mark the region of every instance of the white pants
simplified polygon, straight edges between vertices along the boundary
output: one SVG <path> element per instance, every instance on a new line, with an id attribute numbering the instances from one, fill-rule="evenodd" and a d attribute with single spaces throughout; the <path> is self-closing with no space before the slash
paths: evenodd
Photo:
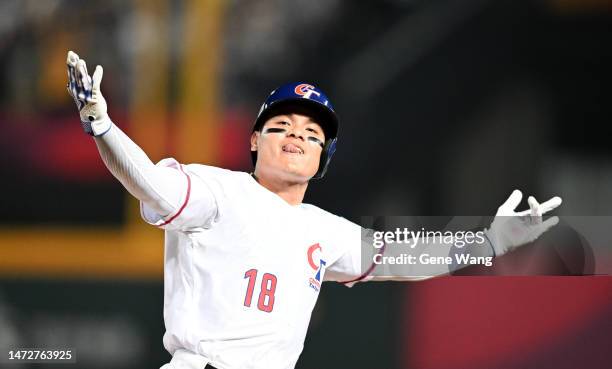
<path id="1" fill-rule="evenodd" d="M 183 349 L 178 349 L 174 354 L 170 362 L 170 363 L 164 365 L 159 369 L 204 369 L 209 362 L 209 360 L 203 356 L 194 353 Z"/>

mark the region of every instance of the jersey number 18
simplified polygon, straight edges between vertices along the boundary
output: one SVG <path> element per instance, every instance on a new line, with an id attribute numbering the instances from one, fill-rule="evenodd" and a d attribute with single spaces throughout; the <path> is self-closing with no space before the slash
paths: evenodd
<path id="1" fill-rule="evenodd" d="M 275 288 L 276 290 L 277 279 L 275 275 L 268 273 L 264 273 L 261 282 L 261 289 L 258 300 L 257 306 L 259 310 L 270 313 L 273 309 Z M 243 306 L 250 307 L 258 272 L 257 269 L 251 269 L 246 271 L 244 277 L 249 279 L 245 298 Z"/>

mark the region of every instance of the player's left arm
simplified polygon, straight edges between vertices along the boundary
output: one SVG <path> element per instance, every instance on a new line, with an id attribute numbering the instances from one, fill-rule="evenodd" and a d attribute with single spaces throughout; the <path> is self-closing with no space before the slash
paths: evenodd
<path id="1" fill-rule="evenodd" d="M 558 223 L 559 219 L 555 215 L 543 221 L 543 215 L 557 208 L 562 202 L 561 197 L 554 197 L 540 204 L 532 195 L 528 199 L 529 209 L 517 212 L 516 208 L 521 201 L 522 193 L 516 189 L 505 202 L 498 209 L 495 217 L 489 228 L 484 230 L 485 244 L 478 244 L 479 247 L 469 247 L 457 248 L 451 243 L 430 242 L 427 240 L 414 248 L 421 254 L 426 254 L 432 257 L 445 257 L 455 253 L 469 252 L 474 256 L 497 257 L 505 254 L 512 250 L 535 240 L 552 227 Z M 348 251 L 337 261 L 329 267 L 330 279 L 334 279 L 349 285 L 361 281 L 417 281 L 447 274 L 470 264 L 444 264 L 422 265 L 418 264 L 402 267 L 403 275 L 399 276 L 376 269 L 386 267 L 372 262 L 367 270 L 362 270 L 365 264 L 361 263 L 362 250 L 370 248 L 373 243 L 362 236 L 361 245 L 349 247 Z M 382 255 L 386 252 L 383 246 L 378 252 Z M 338 278 L 344 276 L 344 280 Z"/>

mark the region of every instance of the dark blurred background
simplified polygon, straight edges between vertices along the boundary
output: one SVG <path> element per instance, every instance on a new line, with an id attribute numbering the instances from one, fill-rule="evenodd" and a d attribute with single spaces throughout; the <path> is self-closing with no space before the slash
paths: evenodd
<path id="1" fill-rule="evenodd" d="M 199 162 L 249 172 L 248 136 L 259 106 L 273 87 L 295 79 L 316 84 L 327 92 L 341 117 L 339 147 L 326 178 L 312 183 L 306 200 L 357 222 L 364 215 L 491 215 L 515 187 L 544 200 L 556 194 L 565 200 L 558 214 L 577 216 L 612 216 L 612 150 L 609 142 L 612 113 L 612 2 L 604 0 L 553 0 L 529 1 L 489 0 L 231 1 L 195 0 L 121 1 L 3 0 L 0 5 L 0 194 L 0 347 L 75 347 L 79 361 L 68 368 L 157 368 L 170 359 L 160 342 L 163 333 L 162 304 L 163 233 L 140 222 L 137 204 L 104 168 L 93 141 L 82 133 L 74 104 L 66 92 L 66 50 L 73 50 L 89 62 L 90 72 L 97 63 L 104 66 L 103 90 L 112 118 L 156 161 L 171 155 L 183 162 Z M 571 277 L 455 277 L 416 283 L 371 283 L 348 288 L 328 283 L 322 291 L 298 369 L 379 368 L 608 368 L 612 359 L 612 283 L 609 276 Z"/>

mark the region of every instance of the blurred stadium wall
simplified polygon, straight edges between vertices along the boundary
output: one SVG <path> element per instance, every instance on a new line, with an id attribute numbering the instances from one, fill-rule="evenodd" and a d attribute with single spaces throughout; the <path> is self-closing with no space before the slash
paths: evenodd
<path id="1" fill-rule="evenodd" d="M 612 215 L 612 152 L 610 148 L 612 4 L 604 0 L 491 0 L 437 1 L 411 0 L 223 1 L 203 0 L 119 1 L 5 0 L 0 3 L 0 177 L 0 347 L 76 347 L 79 368 L 157 368 L 170 358 L 161 345 L 163 234 L 139 221 L 138 205 L 105 170 L 92 140 L 82 133 L 74 106 L 66 92 L 65 54 L 74 49 L 93 66 L 100 63 L 105 69 L 102 87 L 113 119 L 155 160 L 167 157 L 249 171 L 248 139 L 250 126 L 262 100 L 272 88 L 290 79 L 317 83 L 329 93 L 341 117 L 339 150 L 324 181 L 313 183 L 306 200 L 357 222 L 362 215 L 490 215 L 516 186 L 543 199 L 557 194 L 565 199 L 561 215 Z M 610 277 L 564 277 L 452 277 L 416 284 L 387 283 L 346 288 L 330 284 L 322 291 L 298 369 L 345 368 L 609 368 L 612 312 Z"/>

